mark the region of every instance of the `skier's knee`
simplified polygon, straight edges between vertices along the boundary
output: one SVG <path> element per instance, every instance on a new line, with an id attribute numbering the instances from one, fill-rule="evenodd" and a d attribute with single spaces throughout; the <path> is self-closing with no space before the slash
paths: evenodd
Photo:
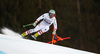
<path id="1" fill-rule="evenodd" d="M 49 29 L 49 27 L 44 28 L 42 30 L 43 32 L 47 32 Z"/>
<path id="2" fill-rule="evenodd" d="M 43 29 L 38 32 L 39 34 L 40 35 L 48 31 L 50 29 Z"/>

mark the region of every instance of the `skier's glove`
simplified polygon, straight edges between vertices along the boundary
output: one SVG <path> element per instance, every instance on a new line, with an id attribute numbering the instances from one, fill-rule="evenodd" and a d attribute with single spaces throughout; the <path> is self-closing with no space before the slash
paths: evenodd
<path id="1" fill-rule="evenodd" d="M 33 26 L 36 26 L 37 22 L 36 20 L 33 24 Z"/>
<path id="2" fill-rule="evenodd" d="M 56 30 L 55 29 L 52 33 L 54 36 L 56 34 Z"/>

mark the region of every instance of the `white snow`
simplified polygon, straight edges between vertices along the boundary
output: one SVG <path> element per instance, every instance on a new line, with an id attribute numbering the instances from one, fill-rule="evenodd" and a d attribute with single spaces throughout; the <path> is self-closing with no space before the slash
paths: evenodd
<path id="1" fill-rule="evenodd" d="M 13 30 L 10 30 L 6 28 L 4 28 L 3 30 L 2 28 L 2 32 L 5 34 L 0 34 L 0 54 L 97 54 L 95 53 L 89 52 L 80 50 L 74 49 L 67 47 L 66 47 L 55 45 L 44 43 L 32 40 L 23 39 L 20 34 L 17 33 L 12 31 Z"/>

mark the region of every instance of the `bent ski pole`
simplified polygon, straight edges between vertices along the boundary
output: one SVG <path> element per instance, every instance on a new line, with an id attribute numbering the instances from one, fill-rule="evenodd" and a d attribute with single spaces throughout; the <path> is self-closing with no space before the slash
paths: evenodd
<path id="1" fill-rule="evenodd" d="M 31 24 L 23 25 L 23 27 L 29 26 L 34 24 L 32 22 Z"/>

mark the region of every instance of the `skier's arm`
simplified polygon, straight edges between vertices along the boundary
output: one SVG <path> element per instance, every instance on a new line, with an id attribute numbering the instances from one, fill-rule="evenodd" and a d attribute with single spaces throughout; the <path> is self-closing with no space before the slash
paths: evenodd
<path id="1" fill-rule="evenodd" d="M 53 34 L 56 34 L 57 26 L 57 24 L 56 17 L 53 23 Z"/>
<path id="2" fill-rule="evenodd" d="M 56 17 L 53 23 L 54 27 L 53 31 L 54 30 L 57 30 L 57 24 Z"/>
<path id="3" fill-rule="evenodd" d="M 38 19 L 37 17 L 37 21 L 36 19 L 37 22 L 43 19 L 45 14 L 41 15 Z"/>
<path id="4" fill-rule="evenodd" d="M 33 24 L 33 26 L 36 26 L 37 23 L 44 18 L 44 14 L 42 15 L 38 18 L 36 20 Z"/>

